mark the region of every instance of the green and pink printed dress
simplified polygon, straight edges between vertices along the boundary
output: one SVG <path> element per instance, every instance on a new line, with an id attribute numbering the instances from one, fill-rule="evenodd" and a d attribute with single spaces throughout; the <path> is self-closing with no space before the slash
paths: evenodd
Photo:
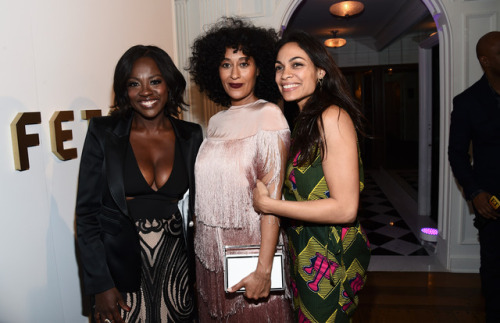
<path id="1" fill-rule="evenodd" d="M 358 293 L 364 285 L 366 280 L 366 273 L 370 258 L 369 242 L 358 221 L 352 224 L 328 226 L 314 223 L 292 221 L 287 222 L 287 230 L 291 263 L 291 287 L 293 295 L 294 314 L 297 322 L 349 322 L 358 304 Z M 298 155 L 288 161 L 284 189 L 285 200 L 299 201 L 324 199 L 329 197 L 329 192 L 322 168 L 321 157 L 319 153 L 312 165 L 301 167 L 296 166 Z M 363 190 L 363 178 L 362 165 L 360 160 L 360 190 Z"/>

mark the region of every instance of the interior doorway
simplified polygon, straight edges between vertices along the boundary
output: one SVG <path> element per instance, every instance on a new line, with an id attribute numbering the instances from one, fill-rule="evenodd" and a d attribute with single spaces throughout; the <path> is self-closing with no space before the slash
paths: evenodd
<path id="1" fill-rule="evenodd" d="M 367 131 L 371 138 L 359 137 L 364 167 L 368 174 L 366 184 L 370 190 L 361 194 L 370 195 L 363 201 L 362 195 L 360 220 L 364 218 L 370 241 L 375 246 L 374 255 L 395 255 L 414 256 L 431 255 L 435 251 L 422 250 L 419 238 L 420 229 L 424 226 L 437 226 L 437 202 L 432 217 L 421 217 L 418 211 L 420 162 L 419 158 L 420 140 L 420 80 L 419 62 L 415 59 L 412 63 L 382 64 L 364 66 L 346 64 L 347 68 L 339 64 L 351 87 L 353 94 L 360 100 L 369 125 Z M 437 130 L 432 131 L 432 140 L 428 145 L 433 152 L 432 163 L 427 163 L 423 166 L 433 173 L 433 186 L 425 187 L 426 200 L 437 201 L 439 186 L 439 158 L 440 151 L 439 120 L 431 120 L 431 125 L 437 126 Z M 426 110 L 439 113 L 439 99 L 435 104 L 426 106 Z M 439 95 L 439 73 L 435 78 L 437 82 L 431 93 Z M 335 59 L 342 61 L 346 54 L 337 50 Z M 418 50 L 419 41 L 415 41 L 414 50 Z M 293 21 L 297 18 L 293 18 L 289 27 L 293 28 Z M 405 56 L 405 52 L 400 52 L 401 57 Z"/>
<path id="2" fill-rule="evenodd" d="M 419 124 L 418 115 L 418 64 L 407 64 L 405 65 L 383 65 L 364 67 L 355 67 L 341 68 L 354 94 L 361 102 L 363 111 L 368 124 L 367 131 L 371 138 L 361 140 L 365 168 L 370 169 L 384 168 L 389 170 L 412 169 L 418 169 L 418 128 Z"/>

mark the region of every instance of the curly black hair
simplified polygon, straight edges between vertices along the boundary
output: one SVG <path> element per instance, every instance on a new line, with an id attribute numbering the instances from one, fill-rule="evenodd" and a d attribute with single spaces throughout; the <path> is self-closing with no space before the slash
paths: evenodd
<path id="1" fill-rule="evenodd" d="M 218 22 L 211 26 L 207 32 L 196 39 L 192 47 L 192 55 L 189 60 L 189 64 L 187 68 L 201 92 L 206 92 L 210 100 L 228 108 L 231 104 L 231 99 L 224 90 L 219 74 L 219 65 L 225 57 L 226 48 L 241 49 L 244 54 L 253 58 L 259 71 L 254 90 L 255 97 L 271 102 L 276 103 L 281 97 L 274 79 L 274 66 L 275 60 L 274 51 L 278 38 L 277 32 L 273 29 L 257 27 L 246 21 L 232 17 L 223 17 Z"/>
<path id="2" fill-rule="evenodd" d="M 128 96 L 127 83 L 133 68 L 133 64 L 140 58 L 145 57 L 149 57 L 153 59 L 157 65 L 167 85 L 168 91 L 168 100 L 165 106 L 164 111 L 165 115 L 178 116 L 182 110 L 187 110 L 187 105 L 184 101 L 184 93 L 186 86 L 186 82 L 182 74 L 177 68 L 168 54 L 163 50 L 155 46 L 135 45 L 126 51 L 119 60 L 115 68 L 113 88 L 114 92 L 114 104 L 112 108 L 111 116 L 128 116 L 133 110 Z"/>

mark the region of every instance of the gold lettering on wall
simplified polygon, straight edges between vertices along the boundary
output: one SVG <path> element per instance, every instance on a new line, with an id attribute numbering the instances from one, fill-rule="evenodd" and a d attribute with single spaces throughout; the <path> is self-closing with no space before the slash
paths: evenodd
<path id="1" fill-rule="evenodd" d="M 62 122 L 73 121 L 74 119 L 74 115 L 73 111 L 56 111 L 51 118 L 49 124 L 50 128 L 52 152 L 61 160 L 68 160 L 77 158 L 77 148 L 64 149 L 64 141 L 68 141 L 73 139 L 72 130 L 62 130 Z"/>
<path id="2" fill-rule="evenodd" d="M 15 169 L 21 171 L 28 170 L 29 166 L 28 147 L 38 146 L 40 143 L 38 134 L 26 134 L 26 125 L 37 124 L 41 123 L 41 112 L 22 112 L 17 114 L 11 124 L 11 133 L 13 146 Z"/>
<path id="3" fill-rule="evenodd" d="M 40 143 L 38 134 L 26 134 L 26 125 L 37 124 L 41 123 L 41 112 L 19 112 L 11 123 L 11 133 L 13 146 L 15 169 L 20 171 L 29 170 L 29 162 L 28 147 L 38 146 Z M 77 148 L 64 149 L 64 142 L 69 141 L 73 139 L 73 134 L 71 130 L 62 130 L 62 122 L 74 121 L 74 111 L 56 111 L 50 120 L 50 127 L 51 149 L 55 156 L 64 161 L 77 158 Z M 94 117 L 101 116 L 103 111 L 95 109 L 96 110 L 81 110 L 81 118 L 84 120 L 89 120 Z"/>
<path id="4" fill-rule="evenodd" d="M 88 120 L 88 121 L 93 117 L 103 116 L 102 115 L 102 111 L 100 110 L 82 110 L 81 113 L 81 118 L 84 120 Z"/>

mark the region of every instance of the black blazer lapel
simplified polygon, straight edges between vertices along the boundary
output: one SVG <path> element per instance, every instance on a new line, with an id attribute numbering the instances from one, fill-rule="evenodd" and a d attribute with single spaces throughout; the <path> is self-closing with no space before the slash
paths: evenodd
<path id="1" fill-rule="evenodd" d="M 114 128 L 107 134 L 105 154 L 106 160 L 107 179 L 111 196 L 122 213 L 129 217 L 126 201 L 124 186 L 124 166 L 125 154 L 127 150 L 132 119 L 132 115 L 127 119 L 120 119 Z"/>

